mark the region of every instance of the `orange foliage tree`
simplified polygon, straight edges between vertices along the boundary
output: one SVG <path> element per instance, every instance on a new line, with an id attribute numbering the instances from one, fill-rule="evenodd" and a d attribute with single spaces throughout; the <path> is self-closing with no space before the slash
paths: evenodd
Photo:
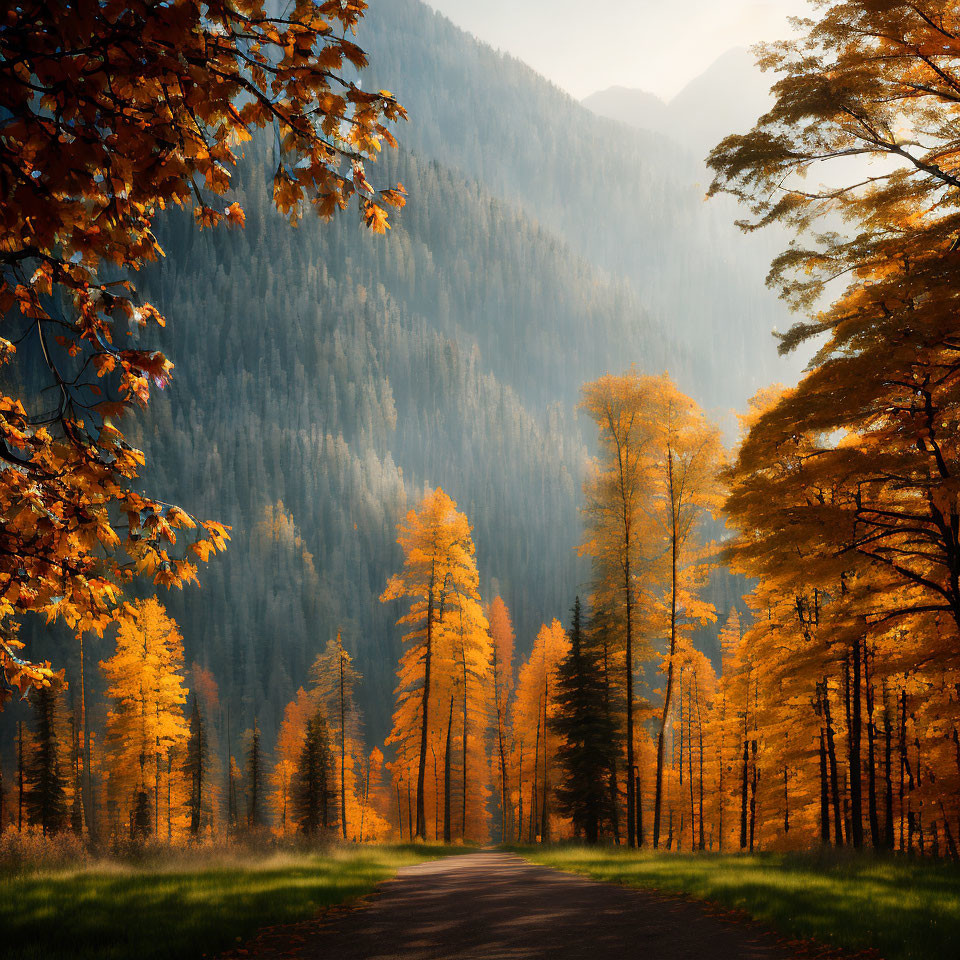
<path id="1" fill-rule="evenodd" d="M 560 621 L 555 618 L 550 625 L 541 625 L 528 660 L 520 667 L 512 714 L 513 744 L 511 781 L 516 785 L 517 839 L 523 839 L 525 822 L 528 842 L 547 841 L 552 833 L 569 832 L 569 823 L 555 812 L 552 800 L 558 777 L 557 755 L 559 742 L 550 734 L 559 712 L 557 693 L 558 670 L 561 662 L 570 652 L 570 641 Z"/>
<path id="2" fill-rule="evenodd" d="M 646 499 L 649 495 L 649 454 L 652 441 L 650 414 L 653 401 L 653 380 L 632 372 L 621 376 L 607 375 L 584 387 L 582 406 L 597 425 L 601 455 L 594 474 L 585 482 L 586 506 L 586 538 L 581 551 L 592 557 L 594 568 L 594 589 L 590 606 L 605 613 L 608 630 L 613 628 L 622 645 L 626 716 L 627 845 L 636 846 L 636 807 L 634 770 L 636 649 L 639 638 L 640 577 L 644 568 L 642 547 L 647 535 Z"/>
<path id="3" fill-rule="evenodd" d="M 595 471 L 585 484 L 587 531 L 582 551 L 593 559 L 594 585 L 590 606 L 602 613 L 603 629 L 612 632 L 623 658 L 626 725 L 627 843 L 633 847 L 639 840 L 636 788 L 640 773 L 634 749 L 643 740 L 635 725 L 642 704 L 635 693 L 637 654 L 653 654 L 655 642 L 666 638 L 661 664 L 666 683 L 659 720 L 654 781 L 653 844 L 659 843 L 666 738 L 672 710 L 675 666 L 685 638 L 695 626 L 713 619 L 713 608 L 699 598 L 708 570 L 702 538 L 703 521 L 720 510 L 721 492 L 719 474 L 724 455 L 718 429 L 708 422 L 696 403 L 679 391 L 667 375 L 651 377 L 633 371 L 620 376 L 607 375 L 585 387 L 583 405 L 598 426 L 601 455 Z"/>
<path id="4" fill-rule="evenodd" d="M 118 632 L 116 653 L 101 664 L 111 705 L 108 713 L 106 733 L 108 797 L 116 816 L 114 827 L 129 820 L 133 834 L 159 833 L 162 798 L 161 785 L 165 773 L 169 787 L 173 785 L 172 762 L 182 760 L 177 754 L 187 741 L 188 731 L 183 709 L 188 697 L 183 675 L 183 638 L 156 598 L 125 605 Z M 174 817 L 168 790 L 166 811 L 169 831 Z"/>
<path id="5" fill-rule="evenodd" d="M 29 2 L 4 8 L 0 33 L 0 107 L 4 115 L 0 157 L 0 310 L 10 331 L 0 342 L 0 362 L 16 368 L 13 380 L 25 386 L 0 392 L 0 513 L 0 623 L 32 610 L 63 617 L 73 628 L 103 630 L 115 611 L 119 587 L 135 574 L 149 574 L 158 585 L 180 585 L 196 578 L 196 562 L 223 548 L 227 530 L 215 522 L 197 523 L 181 510 L 134 488 L 144 457 L 124 440 L 120 419 L 169 381 L 173 363 L 142 340 L 143 329 L 165 323 L 156 307 L 138 299 L 130 275 L 163 254 L 153 232 L 153 219 L 166 207 L 192 204 L 199 227 L 244 222 L 238 203 L 225 204 L 239 145 L 257 128 L 274 127 L 280 155 L 273 188 L 276 206 L 295 223 L 305 202 L 326 218 L 358 196 L 364 222 L 377 233 L 388 228 L 385 207 L 403 205 L 402 189 L 375 191 L 366 179 L 363 163 L 393 139 L 385 125 L 405 115 L 389 92 L 364 92 L 350 75 L 367 64 L 364 52 L 347 36 L 357 28 L 367 4 L 304 0 L 275 15 L 259 0 L 213 5 L 194 0 L 174 4 Z M 8 629 L 0 645 L 4 695 L 24 691 L 51 675 L 48 667 L 23 660 Z"/>
<path id="6" fill-rule="evenodd" d="M 398 541 L 404 553 L 404 570 L 390 579 L 381 601 L 408 600 L 409 608 L 397 622 L 408 630 L 404 637 L 406 648 L 398 668 L 397 703 L 388 745 L 396 745 L 397 758 L 393 765 L 395 781 L 402 776 L 409 791 L 412 777 L 416 779 L 415 837 L 426 838 L 427 792 L 434 796 L 435 833 L 439 833 L 440 761 L 444 761 L 444 833 L 450 834 L 454 701 L 459 705 L 457 738 L 461 760 L 461 834 L 481 830 L 485 759 L 481 764 L 479 750 L 486 750 L 487 708 L 491 647 L 487 623 L 480 605 L 478 572 L 469 522 L 450 497 L 438 488 L 426 495 L 417 510 L 411 510 L 398 526 Z M 434 769 L 433 785 L 427 783 L 428 760 Z M 475 749 L 469 749 L 472 728 Z"/>

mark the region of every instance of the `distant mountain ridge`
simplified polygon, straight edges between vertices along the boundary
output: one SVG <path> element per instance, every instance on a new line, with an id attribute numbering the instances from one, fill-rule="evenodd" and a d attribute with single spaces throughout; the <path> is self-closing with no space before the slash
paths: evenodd
<path id="1" fill-rule="evenodd" d="M 644 90 L 615 86 L 591 94 L 582 101 L 585 106 L 599 116 L 617 120 L 636 128 L 665 135 L 688 148 L 700 159 L 727 134 L 745 132 L 773 102 L 769 90 L 771 79 L 756 66 L 754 56 L 745 48 L 738 47 L 727 51 L 669 101 L 665 101 Z"/>

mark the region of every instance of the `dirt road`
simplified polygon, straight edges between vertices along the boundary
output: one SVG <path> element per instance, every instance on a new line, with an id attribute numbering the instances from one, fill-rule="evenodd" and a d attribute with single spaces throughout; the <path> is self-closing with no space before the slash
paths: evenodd
<path id="1" fill-rule="evenodd" d="M 299 957 L 308 960 L 551 960 L 787 960 L 796 954 L 760 928 L 714 916 L 705 905 L 592 881 L 530 864 L 516 856 L 495 852 L 483 852 L 437 860 L 402 869 L 395 880 L 385 882 L 367 902 L 331 917 L 265 932 L 241 955 L 262 960 Z"/>

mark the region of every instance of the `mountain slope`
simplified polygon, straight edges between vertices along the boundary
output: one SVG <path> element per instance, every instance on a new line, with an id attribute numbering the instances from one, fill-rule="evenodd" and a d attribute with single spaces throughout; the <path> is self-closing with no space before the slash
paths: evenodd
<path id="1" fill-rule="evenodd" d="M 711 373 L 681 384 L 711 408 L 740 407 L 758 387 L 772 380 L 789 379 L 796 371 L 777 359 L 771 328 L 786 325 L 785 309 L 764 285 L 770 252 L 765 240 L 739 234 L 727 203 L 704 203 L 706 181 L 700 159 L 664 136 L 599 117 L 514 58 L 493 51 L 417 0 L 384 0 L 359 37 L 374 64 L 370 84 L 391 88 L 410 111 L 410 121 L 399 131 L 404 143 L 420 155 L 433 157 L 475 179 L 563 239 L 585 258 L 629 282 L 654 319 L 710 360 Z"/>
<path id="2" fill-rule="evenodd" d="M 583 105 L 599 116 L 619 121 L 639 129 L 663 134 L 687 148 L 698 158 L 704 157 L 711 148 L 728 134 L 745 132 L 773 102 L 769 92 L 770 79 L 756 67 L 753 56 L 746 48 L 733 48 L 725 53 L 667 103 L 644 90 L 613 87 L 592 94 L 583 100 Z"/>

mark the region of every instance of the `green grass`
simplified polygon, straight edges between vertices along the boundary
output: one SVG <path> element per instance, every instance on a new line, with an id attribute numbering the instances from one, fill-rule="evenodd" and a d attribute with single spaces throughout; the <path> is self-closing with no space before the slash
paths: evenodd
<path id="1" fill-rule="evenodd" d="M 804 939 L 808 938 L 856 950 L 874 947 L 885 960 L 944 960 L 960 956 L 960 868 L 949 864 L 828 852 L 805 855 L 770 854 L 746 855 L 631 853 L 608 848 L 559 847 L 515 847 L 516 852 L 535 862 L 606 881 L 672 893 L 681 893 L 744 911 L 782 933 Z"/>
<path id="2" fill-rule="evenodd" d="M 427 845 L 409 846 L 344 848 L 321 854 L 295 853 L 269 854 L 254 862 L 232 859 L 175 861 L 146 865 L 97 864 L 77 870 L 46 870 L 0 875 L 0 956 L 29 960 L 174 960 L 212 956 L 253 935 L 257 928 L 309 918 L 322 908 L 361 896 L 402 866 L 457 851 Z"/>

